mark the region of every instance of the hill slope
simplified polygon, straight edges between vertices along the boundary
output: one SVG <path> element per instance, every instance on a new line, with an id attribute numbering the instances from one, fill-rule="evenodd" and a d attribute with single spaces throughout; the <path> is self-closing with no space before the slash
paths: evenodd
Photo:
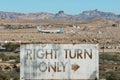
<path id="1" fill-rule="evenodd" d="M 89 20 L 97 18 L 105 19 L 114 20 L 120 20 L 120 15 L 117 15 L 111 12 L 104 12 L 96 10 L 90 10 L 86 11 L 83 11 L 82 13 L 75 15 L 73 15 L 65 14 L 64 11 L 59 11 L 58 13 L 54 14 L 45 12 L 35 13 L 30 13 L 26 14 L 22 13 L 10 12 L 4 12 L 0 11 L 0 19 L 3 20 Z"/>

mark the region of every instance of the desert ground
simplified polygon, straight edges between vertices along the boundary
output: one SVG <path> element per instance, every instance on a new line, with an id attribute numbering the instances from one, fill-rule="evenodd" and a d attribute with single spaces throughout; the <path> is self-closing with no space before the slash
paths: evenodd
<path id="1" fill-rule="evenodd" d="M 6 41 L 19 41 L 27 43 L 60 43 L 120 43 L 120 26 L 120 22 L 118 21 L 103 20 L 97 19 L 99 20 L 95 20 L 84 22 L 71 21 L 67 22 L 63 21 L 58 22 L 46 21 L 34 22 L 30 22 L 25 24 L 25 22 L 19 22 L 11 21 L 5 22 L 7 21 L 1 21 L 1 24 L 5 26 L 7 25 L 11 25 L 12 29 L 1 29 L 0 32 L 0 40 L 1 42 Z M 37 28 L 38 26 L 42 26 L 43 29 L 52 29 L 50 30 L 60 29 L 64 30 L 64 33 L 60 34 L 42 33 L 38 32 Z M 26 25 L 32 25 L 34 27 L 32 28 L 22 27 Z"/>
<path id="2" fill-rule="evenodd" d="M 45 44 L 54 43 L 58 43 L 69 44 L 67 43 L 76 44 L 78 43 L 83 44 L 99 44 L 100 47 L 100 51 L 104 51 L 102 49 L 104 48 L 106 52 L 120 52 L 120 21 L 111 20 L 95 19 L 94 20 L 88 21 L 8 21 L 4 20 L 0 21 L 1 26 L 0 27 L 4 27 L 1 29 L 0 30 L 0 42 L 3 43 L 13 43 L 18 44 L 35 43 L 47 43 Z M 37 27 L 41 27 L 44 30 L 57 30 L 61 29 L 64 30 L 64 33 L 42 33 L 38 31 Z"/>
<path id="3" fill-rule="evenodd" d="M 111 80 L 113 75 L 114 79 L 116 78 L 116 80 L 120 78 L 118 75 L 120 72 L 120 31 L 120 21 L 109 20 L 95 19 L 96 20 L 87 21 L 83 22 L 85 21 L 11 21 L 1 20 L 0 23 L 0 43 L 3 44 L 12 43 L 12 47 L 13 46 L 14 46 L 13 44 L 18 45 L 30 43 L 39 43 L 44 44 L 44 43 L 48 44 L 51 43 L 74 44 L 99 44 L 99 49 L 100 57 L 99 61 L 100 71 L 100 79 L 103 80 L 107 80 L 105 79 L 109 80 L 109 77 L 111 77 Z M 64 30 L 64 33 L 42 33 L 38 31 L 37 27 L 40 27 L 45 30 L 57 30 L 61 29 Z M 13 73 L 17 72 L 17 79 L 19 79 L 19 67 L 14 68 L 14 66 L 13 65 L 9 67 L 13 67 L 13 68 L 7 69 L 3 65 L 1 68 L 3 69 L 2 73 L 5 71 L 3 70 L 10 72 L 10 70 L 13 70 Z M 8 52 L 8 53 L 12 54 L 10 53 L 16 54 L 15 52 L 16 48 L 12 51 Z M 14 61 L 15 64 L 19 64 L 19 62 L 15 63 L 17 62 L 19 58 L 18 58 L 15 62 L 15 57 Z M 6 53 L 6 50 L 5 52 L 1 51 L 3 52 L 0 51 L 0 53 Z M 8 61 L 5 63 L 10 64 L 11 64 L 11 62 L 9 63 Z M 3 64 L 3 61 L 0 65 Z M 19 52 L 18 50 L 18 54 L 20 54 Z M 18 46 L 17 48 L 19 48 Z"/>

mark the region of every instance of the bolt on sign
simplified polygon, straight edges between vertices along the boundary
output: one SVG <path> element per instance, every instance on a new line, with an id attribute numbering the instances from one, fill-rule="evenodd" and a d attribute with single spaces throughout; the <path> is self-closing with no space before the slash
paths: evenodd
<path id="1" fill-rule="evenodd" d="M 35 79 L 42 80 L 58 80 L 56 79 L 63 80 L 73 80 L 94 79 L 98 79 L 99 77 L 99 68 L 98 61 L 99 57 L 98 50 L 98 45 L 96 44 L 26 44 L 20 46 L 20 60 L 21 64 L 20 71 L 20 80 L 37 80 Z"/>

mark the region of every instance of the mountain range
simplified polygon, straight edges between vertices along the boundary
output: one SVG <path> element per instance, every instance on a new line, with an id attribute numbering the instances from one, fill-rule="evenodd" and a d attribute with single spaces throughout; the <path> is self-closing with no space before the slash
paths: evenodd
<path id="1" fill-rule="evenodd" d="M 64 11 L 60 11 L 57 13 L 56 14 L 44 12 L 34 13 L 25 13 L 27 14 L 23 13 L 10 12 L 6 12 L 0 11 L 0 20 L 89 20 L 97 18 L 103 19 L 116 20 L 120 20 L 120 15 L 114 14 L 116 13 L 109 12 L 105 12 L 99 11 L 96 9 L 97 10 L 93 10 L 83 11 L 82 13 L 74 15 L 72 15 L 64 13 Z"/>

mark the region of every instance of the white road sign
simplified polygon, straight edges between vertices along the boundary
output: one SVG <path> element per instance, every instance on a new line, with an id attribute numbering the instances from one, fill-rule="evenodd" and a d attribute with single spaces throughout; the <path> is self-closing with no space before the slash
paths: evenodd
<path id="1" fill-rule="evenodd" d="M 71 80 L 78 79 L 80 80 L 85 79 L 92 79 L 99 78 L 99 62 L 98 45 L 96 44 L 27 44 L 25 45 L 21 45 L 20 56 L 21 67 L 20 70 L 20 80 L 32 80 L 37 79 L 41 80 L 52 79 L 56 80 L 59 79 L 64 80 L 62 79 L 68 80 L 73 79 Z"/>

